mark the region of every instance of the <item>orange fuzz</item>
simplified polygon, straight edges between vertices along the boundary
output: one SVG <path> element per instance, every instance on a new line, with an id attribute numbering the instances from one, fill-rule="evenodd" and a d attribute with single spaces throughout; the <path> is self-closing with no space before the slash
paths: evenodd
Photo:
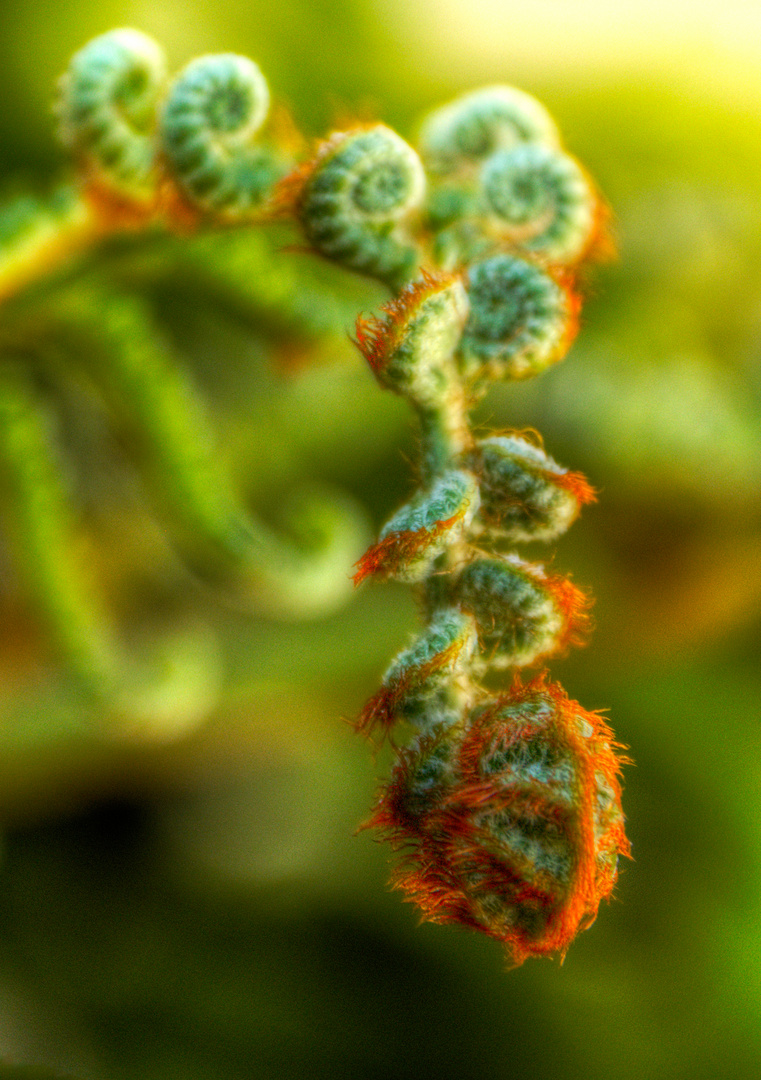
<path id="1" fill-rule="evenodd" d="M 419 739 L 403 752 L 368 824 L 381 829 L 407 856 L 394 881 L 432 922 L 461 924 L 481 931 L 502 942 L 515 965 L 532 956 L 564 954 L 576 934 L 594 921 L 601 900 L 610 896 L 617 878 L 617 856 L 630 854 L 620 802 L 620 758 L 610 730 L 600 716 L 586 711 L 543 675 L 524 686 L 517 680 L 510 692 L 475 710 L 465 728 Z"/>

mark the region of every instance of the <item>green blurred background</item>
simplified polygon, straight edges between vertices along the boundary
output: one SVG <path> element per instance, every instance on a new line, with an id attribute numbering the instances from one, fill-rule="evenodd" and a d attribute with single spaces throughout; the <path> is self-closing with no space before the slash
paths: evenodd
<path id="1" fill-rule="evenodd" d="M 306 133 L 316 136 L 347 111 L 376 114 L 409 136 L 420 112 L 470 87 L 497 80 L 514 83 L 542 98 L 613 206 L 621 260 L 595 271 L 579 339 L 564 364 L 529 384 L 493 390 L 480 412 L 485 425 L 538 428 L 556 459 L 587 474 L 602 494 L 559 545 L 555 564 L 595 592 L 596 632 L 588 648 L 553 665 L 554 673 L 588 709 L 604 708 L 636 763 L 626 773 L 625 805 L 635 861 L 623 867 L 615 899 L 572 947 L 564 965 L 535 961 L 509 973 L 495 944 L 450 928 L 417 925 L 414 911 L 387 889 L 389 851 L 353 829 L 366 815 L 386 759 L 374 761 L 347 727 L 416 623 L 409 589 L 365 586 L 339 613 L 304 624 L 280 624 L 237 608 L 172 564 L 164 535 L 115 447 L 89 476 L 86 438 L 74 449 L 98 572 L 116 609 L 182 607 L 211 625 L 222 641 L 226 690 L 211 720 L 191 732 L 141 739 L 103 731 L 59 670 L 6 556 L 0 551 L 0 809 L 6 825 L 0 876 L 0 1052 L 10 1076 L 70 1075 L 88 1080 L 305 1077 L 409 1078 L 755 1078 L 761 1069 L 761 730 L 759 651 L 761 580 L 761 7 L 754 2 L 602 4 L 599 0 L 493 0 L 287 0 L 287 4 L 85 0 L 0 3 L 0 140 L 5 189 L 46 186 L 64 166 L 52 134 L 51 87 L 75 48 L 114 25 L 134 25 L 164 42 L 174 69 L 201 52 L 234 50 L 256 57 Z M 378 292 L 329 268 L 319 271 L 319 287 L 335 298 L 328 345 L 299 338 L 163 284 L 164 326 L 211 403 L 227 455 L 259 504 L 272 505 L 305 478 L 338 484 L 365 504 L 375 529 L 410 489 L 414 438 L 403 402 L 379 391 L 347 340 L 352 310 L 378 303 Z M 305 288 L 316 288 L 303 256 L 286 254 Z M 158 563 L 173 570 L 160 590 L 145 567 Z"/>

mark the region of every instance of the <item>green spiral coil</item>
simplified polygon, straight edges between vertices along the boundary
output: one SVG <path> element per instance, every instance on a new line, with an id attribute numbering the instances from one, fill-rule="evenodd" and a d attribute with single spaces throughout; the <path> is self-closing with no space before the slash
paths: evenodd
<path id="1" fill-rule="evenodd" d="M 564 355 L 576 332 L 577 302 L 569 289 L 535 264 L 508 254 L 498 254 L 471 264 L 468 271 L 468 293 L 470 312 L 459 348 L 463 372 L 476 379 L 521 379 L 537 374 Z"/>
<path id="2" fill-rule="evenodd" d="M 551 147 L 534 144 L 525 144 L 493 154 L 484 164 L 480 179 L 489 227 L 502 239 L 551 262 L 565 264 L 577 261 L 584 253 L 593 238 L 598 222 L 598 201 L 593 187 L 582 167 L 570 156 Z"/>
<path id="3" fill-rule="evenodd" d="M 60 81 L 57 108 L 61 139 L 78 160 L 87 178 L 97 185 L 140 202 L 150 199 L 155 192 L 157 159 L 155 133 L 156 108 L 165 85 L 166 71 L 163 51 L 151 37 L 132 29 L 118 29 L 96 38 L 74 55 L 67 71 Z"/>
<path id="4" fill-rule="evenodd" d="M 321 254 L 349 268 L 396 285 L 409 278 L 418 258 L 415 246 L 405 231 L 405 225 L 420 209 L 425 189 L 425 177 L 420 159 L 414 150 L 390 128 L 380 124 L 369 128 L 339 133 L 324 144 L 308 174 L 298 201 L 298 215 L 309 241 Z"/>
<path id="5" fill-rule="evenodd" d="M 422 156 L 427 168 L 434 174 L 443 176 L 478 164 L 500 149 L 511 148 L 517 144 L 538 142 L 552 146 L 558 145 L 559 138 L 556 126 L 546 109 L 531 95 L 510 86 L 496 85 L 470 92 L 429 114 L 422 127 L 419 140 Z"/>
<path id="6" fill-rule="evenodd" d="M 222 218 L 237 219 L 244 217 L 260 206 L 280 172 L 273 152 L 257 144 L 257 139 L 266 120 L 270 102 L 268 85 L 258 66 L 246 57 L 228 53 L 196 58 L 172 82 L 160 121 L 161 147 L 167 167 L 186 199 L 199 210 Z"/>

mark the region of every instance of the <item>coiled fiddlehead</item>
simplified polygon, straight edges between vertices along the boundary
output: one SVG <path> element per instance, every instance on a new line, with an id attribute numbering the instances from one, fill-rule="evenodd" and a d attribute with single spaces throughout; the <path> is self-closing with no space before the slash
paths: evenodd
<path id="1" fill-rule="evenodd" d="M 12 214 L 0 260 L 0 285 L 8 294 L 70 253 L 117 229 L 182 229 L 291 213 L 314 252 L 350 270 L 376 278 L 396 293 L 377 316 L 358 319 L 355 339 L 380 384 L 410 401 L 420 425 L 420 489 L 395 513 L 357 565 L 355 580 L 393 578 L 417 585 L 425 624 L 417 638 L 395 658 L 358 721 L 359 730 L 396 737 L 402 723 L 411 728 L 368 824 L 382 830 L 407 858 L 395 881 L 432 921 L 463 923 L 501 941 L 516 964 L 531 955 L 564 954 L 576 932 L 589 925 L 616 882 L 618 856 L 629 853 L 620 801 L 619 756 L 610 729 L 541 673 L 524 684 L 518 673 L 580 643 L 588 628 L 588 599 L 570 580 L 505 548 L 511 544 L 559 537 L 595 494 L 584 478 L 559 466 L 539 447 L 513 432 L 475 437 L 468 412 L 492 381 L 525 379 L 562 358 L 577 330 L 579 302 L 573 279 L 576 265 L 593 250 L 602 223 L 601 201 L 582 168 L 561 149 L 554 122 L 535 100 L 507 86 L 476 91 L 432 114 L 423 126 L 421 155 L 382 123 L 336 133 L 273 190 L 287 163 L 278 147 L 259 140 L 270 97 L 260 71 L 249 60 L 229 54 L 192 61 L 162 99 L 163 63 L 156 45 L 133 31 L 115 31 L 78 52 L 63 82 L 59 110 L 64 138 L 76 157 L 85 195 L 64 200 L 62 213 Z M 201 402 L 156 335 L 148 307 L 91 278 L 78 293 L 61 290 L 41 327 L 22 305 L 18 323 L 6 326 L 0 396 L 0 461 L 15 508 L 11 526 L 19 551 L 30 553 L 30 583 L 74 669 L 116 712 L 134 722 L 170 706 L 181 725 L 206 713 L 216 654 L 202 634 L 173 642 L 176 677 L 160 678 L 125 654 L 72 547 L 75 530 L 54 448 L 54 415 L 24 364 L 72 342 L 94 358 L 91 382 L 129 414 L 129 431 L 163 484 L 167 502 L 189 536 L 219 552 L 236 573 L 282 595 L 326 594 L 348 518 L 338 506 L 311 501 L 300 518 L 319 542 L 316 560 L 282 542 L 249 518 L 215 457 Z M 493 675 L 513 674 L 510 690 L 494 691 Z"/>
<path id="2" fill-rule="evenodd" d="M 551 276 L 535 264 L 508 254 L 497 254 L 470 264 L 467 273 L 470 314 L 461 338 L 458 351 L 463 372 L 477 380 L 526 378 L 537 374 L 565 355 L 577 332 L 579 301 L 567 282 Z"/>
<path id="3" fill-rule="evenodd" d="M 59 84 L 58 112 L 61 138 L 77 160 L 89 184 L 141 204 L 152 203 L 157 189 L 157 148 L 155 132 L 156 109 L 166 81 L 166 67 L 163 52 L 153 39 L 135 30 L 119 28 L 91 41 L 73 57 L 68 70 Z"/>
<path id="4" fill-rule="evenodd" d="M 174 181 L 192 205 L 223 220 L 239 220 L 259 208 L 281 171 L 272 152 L 256 142 L 269 110 L 269 87 L 258 66 L 247 58 L 232 53 L 195 59 L 178 75 L 170 88 L 162 113 L 160 127 L 162 151 Z"/>
<path id="5" fill-rule="evenodd" d="M 561 467 L 542 449 L 526 439 L 516 435 L 490 437 L 479 441 L 469 457 L 469 463 L 480 479 L 480 511 L 491 535 L 514 542 L 538 540 L 549 541 L 557 538 L 574 522 L 584 504 L 595 501 L 595 493 L 584 476 Z"/>
<path id="6" fill-rule="evenodd" d="M 513 245 L 536 254 L 551 263 L 570 264 L 581 258 L 594 237 L 600 212 L 596 192 L 583 170 L 572 157 L 546 145 L 528 144 L 494 153 L 484 164 L 480 178 L 488 223 L 498 237 Z"/>
<path id="7" fill-rule="evenodd" d="M 556 125 L 548 112 L 536 99 L 514 87 L 497 85 L 476 90 L 437 110 L 427 118 L 422 127 L 420 138 L 421 153 L 428 169 L 435 175 L 446 175 L 470 168 L 487 159 L 498 150 L 511 148 L 520 143 L 529 142 L 557 145 L 559 141 Z"/>
<path id="8" fill-rule="evenodd" d="M 134 29 L 118 29 L 95 38 L 74 55 L 65 74 L 59 80 L 56 108 L 60 139 L 70 152 L 77 171 L 77 185 L 64 184 L 46 200 L 21 199 L 0 210 L 0 300 L 4 300 L 96 244 L 113 231 L 144 228 L 157 218 L 160 183 L 159 159 L 156 132 L 156 110 L 167 80 L 163 51 L 153 39 Z"/>
<path id="9" fill-rule="evenodd" d="M 436 234 L 435 258 L 446 267 L 462 266 L 501 247 L 541 259 L 543 263 L 564 266 L 574 265 L 594 251 L 604 252 L 605 207 L 588 175 L 574 158 L 562 150 L 557 129 L 545 110 L 533 99 L 514 88 L 497 86 L 470 94 L 434 112 L 425 123 L 422 133 L 422 159 L 432 175 L 426 214 Z"/>
<path id="10" fill-rule="evenodd" d="M 32 206 L 28 198 L 0 211 L 0 299 L 22 290 L 29 282 L 50 273 L 115 232 L 168 230 L 185 234 L 202 223 L 226 225 L 252 220 L 271 195 L 276 181 L 294 165 L 289 150 L 274 140 L 258 141 L 269 107 L 269 88 L 256 63 L 233 53 L 197 58 L 168 85 L 163 51 L 153 39 L 133 29 L 118 29 L 97 37 L 75 54 L 59 83 L 56 106 L 61 140 L 70 152 L 77 174 L 77 187 L 65 185 L 50 199 Z"/>
<path id="11" fill-rule="evenodd" d="M 419 157 L 413 149 L 388 127 L 379 124 L 372 127 L 337 133 L 321 144 L 313 161 L 297 173 L 286 190 L 287 196 L 309 242 L 316 251 L 348 268 L 373 276 L 393 286 L 408 278 L 416 266 L 417 252 L 409 232 L 410 223 L 421 207 L 425 189 L 425 177 Z"/>

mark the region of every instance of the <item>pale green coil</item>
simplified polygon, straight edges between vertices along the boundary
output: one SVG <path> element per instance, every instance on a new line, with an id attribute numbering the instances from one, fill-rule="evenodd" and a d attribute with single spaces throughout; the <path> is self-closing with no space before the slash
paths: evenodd
<path id="1" fill-rule="evenodd" d="M 510 86 L 494 85 L 468 93 L 431 113 L 423 123 L 419 143 L 426 167 L 434 174 L 445 175 L 478 164 L 498 150 L 526 142 L 537 142 L 555 146 L 560 142 L 556 125 L 544 107 L 530 95 Z"/>
<path id="2" fill-rule="evenodd" d="M 502 239 L 555 263 L 571 263 L 580 258 L 589 246 L 598 222 L 598 200 L 591 182 L 574 158 L 551 147 L 534 144 L 525 144 L 493 154 L 483 165 L 481 176 L 484 209 L 490 228 Z"/>
<path id="3" fill-rule="evenodd" d="M 460 703 L 451 689 L 457 675 L 465 670 L 477 646 L 477 640 L 474 619 L 457 608 L 447 608 L 438 612 L 425 630 L 411 645 L 396 656 L 383 676 L 383 688 L 395 691 L 397 698 L 395 705 L 395 719 L 402 719 L 422 730 L 431 730 L 457 723 L 460 715 Z"/>
<path id="4" fill-rule="evenodd" d="M 570 526 L 580 513 L 579 484 L 562 484 L 569 471 L 559 465 L 543 449 L 516 435 L 492 436 L 481 441 L 466 457 L 467 464 L 479 474 L 481 499 L 480 514 L 489 532 L 514 542 L 542 541 L 547 542 L 556 539 Z"/>
<path id="5" fill-rule="evenodd" d="M 467 282 L 470 313 L 460 344 L 460 355 L 464 374 L 484 379 L 519 379 L 537 374 L 562 356 L 573 336 L 576 314 L 574 300 L 570 293 L 538 266 L 524 259 L 501 253 L 470 265 Z"/>
<path id="6" fill-rule="evenodd" d="M 166 76 L 164 55 L 159 45 L 150 37 L 132 29 L 118 29 L 94 39 L 75 54 L 66 73 L 60 81 L 57 107 L 61 139 L 79 160 L 89 177 L 129 198 L 144 199 L 153 193 L 156 182 L 156 148 L 154 131 L 157 104 L 164 87 Z"/>
<path id="7" fill-rule="evenodd" d="M 461 539 L 478 509 L 480 498 L 477 478 L 468 471 L 452 469 L 442 473 L 428 491 L 419 492 L 396 512 L 381 530 L 380 541 L 406 535 L 418 537 L 418 541 L 410 545 L 409 552 L 396 560 L 387 572 L 397 580 L 413 583 L 423 580 L 427 575 L 432 564 L 447 548 Z"/>
<path id="8" fill-rule="evenodd" d="M 425 174 L 416 152 L 390 128 L 379 125 L 342 134 L 329 143 L 308 178 L 300 197 L 299 216 L 310 243 L 323 255 L 349 268 L 379 278 L 394 287 L 411 277 L 417 261 L 417 251 L 405 232 L 404 225 L 419 209 L 425 192 Z"/>
<path id="9" fill-rule="evenodd" d="M 460 575 L 456 592 L 463 609 L 475 617 L 484 654 L 480 659 L 482 666 L 497 669 L 527 666 L 556 650 L 566 629 L 563 612 L 540 566 L 524 562 L 516 556 L 509 554 L 495 559 L 482 558 L 471 562 Z"/>
<path id="10" fill-rule="evenodd" d="M 201 211 L 236 219 L 258 208 L 280 174 L 272 151 L 255 143 L 267 116 L 270 99 L 268 85 L 258 66 L 246 57 L 229 53 L 201 57 L 188 64 L 172 83 L 161 118 L 160 129 L 162 149 L 168 169 L 187 199 Z"/>

